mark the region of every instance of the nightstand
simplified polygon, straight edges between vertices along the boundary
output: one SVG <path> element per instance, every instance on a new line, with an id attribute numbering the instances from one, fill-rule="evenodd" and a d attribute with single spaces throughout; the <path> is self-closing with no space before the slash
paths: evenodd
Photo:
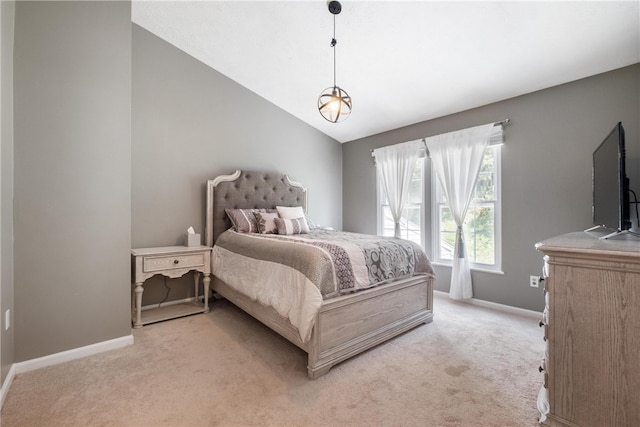
<path id="1" fill-rule="evenodd" d="M 135 299 L 135 305 L 132 311 L 132 322 L 134 328 L 139 328 L 146 324 L 152 323 L 197 313 L 209 313 L 208 299 L 209 287 L 211 279 L 211 254 L 212 248 L 207 246 L 171 246 L 165 247 L 132 249 L 131 253 L 132 259 L 132 283 L 134 287 Z M 157 274 L 172 278 L 177 278 L 193 271 L 194 275 L 195 289 L 193 302 L 182 303 L 163 306 L 142 312 L 143 283 L 149 278 Z M 198 289 L 199 279 L 201 273 L 203 274 L 204 292 L 203 304 L 198 303 Z"/>

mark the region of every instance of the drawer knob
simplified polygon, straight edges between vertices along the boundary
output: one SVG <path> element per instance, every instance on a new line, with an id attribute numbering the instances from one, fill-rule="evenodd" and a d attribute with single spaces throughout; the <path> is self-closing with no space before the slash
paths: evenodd
<path id="1" fill-rule="evenodd" d="M 539 327 L 541 327 L 545 326 L 545 323 L 543 321 L 539 321 Z"/>
<path id="2" fill-rule="evenodd" d="M 176 259 L 175 261 L 174 259 L 174 264 L 178 264 L 179 262 L 180 261 Z"/>
<path id="3" fill-rule="evenodd" d="M 541 366 L 540 365 L 538 369 L 540 373 L 544 372 L 546 370 Z"/>

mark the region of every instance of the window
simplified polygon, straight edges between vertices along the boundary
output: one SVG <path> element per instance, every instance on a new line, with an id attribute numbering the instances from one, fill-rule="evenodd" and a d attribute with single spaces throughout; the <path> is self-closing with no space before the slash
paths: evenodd
<path id="1" fill-rule="evenodd" d="M 475 189 L 474 197 L 469 206 L 463 227 L 465 235 L 465 249 L 471 268 L 497 271 L 501 271 L 501 225 L 500 186 L 501 182 L 500 169 L 500 145 L 496 145 L 486 148 Z M 432 172 L 432 194 L 433 198 L 432 209 L 434 246 L 433 251 L 433 261 L 446 264 L 450 264 L 453 259 L 454 251 L 456 227 L 436 175 Z"/>
<path id="2" fill-rule="evenodd" d="M 424 174 L 424 158 L 418 158 L 413 174 L 410 186 L 409 197 L 402 214 L 400 223 L 401 231 L 401 237 L 419 244 L 424 247 Z M 387 199 L 384 193 L 381 177 L 377 177 L 378 207 L 378 235 L 393 237 L 394 235 L 395 225 Z"/>

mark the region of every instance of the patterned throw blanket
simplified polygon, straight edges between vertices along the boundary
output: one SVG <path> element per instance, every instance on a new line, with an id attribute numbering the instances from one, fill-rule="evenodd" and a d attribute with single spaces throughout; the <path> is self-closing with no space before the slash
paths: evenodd
<path id="1" fill-rule="evenodd" d="M 216 242 L 216 247 L 251 258 L 285 265 L 300 272 L 319 289 L 323 299 L 379 285 L 391 280 L 421 274 L 434 275 L 432 267 L 426 255 L 419 245 L 406 240 L 354 233 L 312 229 L 311 233 L 294 235 L 250 234 L 228 231 L 222 234 Z"/>

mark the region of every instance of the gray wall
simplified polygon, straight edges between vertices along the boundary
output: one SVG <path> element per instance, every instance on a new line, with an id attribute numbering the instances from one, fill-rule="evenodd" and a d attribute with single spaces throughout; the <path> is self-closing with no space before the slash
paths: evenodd
<path id="1" fill-rule="evenodd" d="M 586 229 L 591 223 L 591 180 L 592 152 L 618 121 L 622 121 L 626 131 L 627 151 L 627 167 L 632 189 L 640 196 L 640 64 L 445 117 L 420 123 L 392 131 L 347 143 L 343 148 L 343 223 L 345 229 L 358 232 L 376 233 L 375 169 L 370 154 L 371 149 L 509 118 L 513 121 L 505 130 L 506 142 L 502 149 L 503 275 L 472 271 L 475 298 L 528 309 L 541 311 L 544 307 L 542 290 L 529 287 L 528 278 L 541 273 L 542 257 L 533 247 L 536 242 L 558 234 Z M 436 289 L 448 292 L 450 280 L 450 267 L 437 267 Z M 429 192 L 425 199 L 430 202 Z M 634 217 L 634 226 L 639 229 Z"/>
<path id="2" fill-rule="evenodd" d="M 340 228 L 342 224 L 342 148 L 340 144 L 139 26 L 133 24 L 132 171 L 132 247 L 180 245 L 187 228 L 191 225 L 204 237 L 205 189 L 206 181 L 219 175 L 231 173 L 237 169 L 273 171 L 288 174 L 294 180 L 302 183 L 309 188 L 309 214 L 315 222 Z M 159 302 L 167 295 L 161 277 L 155 277 L 146 282 L 143 305 Z M 166 281 L 171 288 L 169 300 L 192 296 L 191 278 Z"/>
<path id="3" fill-rule="evenodd" d="M 5 331 L 4 314 L 6 310 L 14 311 L 14 278 L 13 255 L 13 52 L 15 3 L 11 1 L 1 1 L 0 6 L 1 55 L 0 108 L 1 113 L 0 120 L 0 182 L 0 229 L 1 243 L 0 254 L 1 258 L 0 265 L 1 274 L 0 283 L 0 314 L 2 318 L 0 333 L 0 358 L 1 366 L 0 383 L 3 383 L 14 360 L 14 328 Z"/>
<path id="4" fill-rule="evenodd" d="M 130 335 L 131 133 L 131 22 L 130 2 L 17 2 L 15 14 L 15 54 L 14 58 L 15 194 L 15 361 L 22 361 L 119 337 Z"/>

